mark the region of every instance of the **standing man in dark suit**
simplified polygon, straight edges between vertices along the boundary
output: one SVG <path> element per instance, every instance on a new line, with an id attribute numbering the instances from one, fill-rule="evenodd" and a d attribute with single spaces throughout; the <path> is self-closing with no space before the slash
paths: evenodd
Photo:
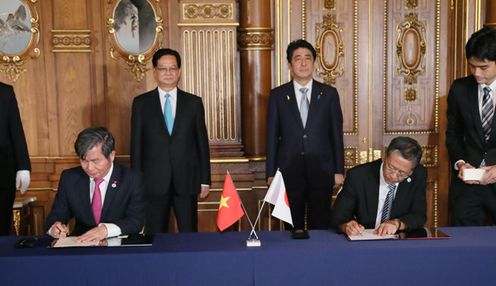
<path id="1" fill-rule="evenodd" d="M 140 175 L 132 170 L 114 163 L 115 153 L 115 142 L 111 133 L 103 127 L 85 129 L 79 134 L 75 143 L 75 150 L 80 159 L 81 166 L 65 170 L 62 172 L 56 197 L 46 223 L 47 233 L 56 238 L 64 237 L 70 233 L 67 224 L 71 217 L 75 217 L 75 227 L 71 235 L 79 236 L 80 242 L 99 241 L 108 237 L 112 237 L 124 234 L 131 234 L 140 232 L 144 223 L 143 183 Z"/>
<path id="2" fill-rule="evenodd" d="M 304 40 L 297 40 L 290 43 L 287 49 L 288 67 L 294 80 L 272 90 L 270 94 L 267 118 L 267 151 L 266 172 L 269 186 L 278 168 L 282 173 L 285 183 L 295 230 L 305 229 L 305 208 L 307 211 L 308 229 L 327 229 L 330 209 L 332 188 L 342 184 L 344 171 L 343 118 L 338 93 L 335 88 L 313 80 L 314 64 L 316 57 L 316 52 L 312 45 Z"/>
<path id="3" fill-rule="evenodd" d="M 465 46 L 466 56 L 471 74 L 470 76 L 458 79 L 453 82 L 448 97 L 448 127 L 446 133 L 446 142 L 453 169 L 453 173 L 449 195 L 451 206 L 452 224 L 456 226 L 476 226 L 485 224 L 486 214 L 490 214 L 496 219 L 496 123 L 493 116 L 496 103 L 496 30 L 492 28 L 483 28 L 472 35 Z M 481 168 L 485 170 L 485 174 L 480 180 L 464 181 L 463 176 L 464 169 Z"/>
<path id="4" fill-rule="evenodd" d="M 177 88 L 181 73 L 181 59 L 178 52 L 170 49 L 160 49 L 154 55 L 152 61 L 154 69 L 154 76 L 158 84 L 157 88 L 135 98 L 133 102 L 131 126 L 131 167 L 143 173 L 145 181 L 146 217 L 145 222 L 145 231 L 149 233 L 162 232 L 167 232 L 169 228 L 169 218 L 171 206 L 174 210 L 178 227 L 180 232 L 197 232 L 197 197 L 205 198 L 209 194 L 210 176 L 210 164 L 209 145 L 203 105 L 201 98 Z"/>
<path id="5" fill-rule="evenodd" d="M 0 83 L 0 235 L 8 235 L 10 229 L 12 217 L 12 208 L 15 198 L 16 188 L 19 188 L 23 195 L 26 191 L 30 182 L 30 172 L 31 168 L 27 146 L 16 98 L 12 86 Z"/>
<path id="6" fill-rule="evenodd" d="M 332 211 L 331 220 L 331 225 L 339 231 L 351 236 L 360 233 L 365 229 L 376 229 L 376 233 L 380 235 L 393 234 L 400 230 L 422 228 L 426 220 L 426 200 L 425 196 L 426 180 L 426 169 L 419 164 L 422 153 L 421 147 L 414 139 L 407 137 L 397 137 L 392 140 L 387 149 L 387 154 L 383 162 L 381 159 L 354 167 L 348 171 L 343 188 L 338 195 Z"/>

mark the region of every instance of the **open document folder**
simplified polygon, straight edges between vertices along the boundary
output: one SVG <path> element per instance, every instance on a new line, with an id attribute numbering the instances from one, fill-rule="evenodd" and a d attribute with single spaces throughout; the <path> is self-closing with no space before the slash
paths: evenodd
<path id="1" fill-rule="evenodd" d="M 425 228 L 416 229 L 408 231 L 400 231 L 398 234 L 381 236 L 374 234 L 374 229 L 366 229 L 362 233 L 357 235 L 347 236 L 348 240 L 352 241 L 375 240 L 380 240 L 403 239 L 411 240 L 436 239 L 446 239 L 451 237 L 445 233 L 437 228 L 433 228 L 423 227 Z"/>
<path id="2" fill-rule="evenodd" d="M 152 246 L 154 236 L 149 234 L 144 235 L 140 234 L 135 234 L 131 235 L 124 235 L 116 237 L 110 238 L 97 242 L 77 242 L 77 236 L 71 236 L 54 240 L 51 247 L 54 248 L 77 247 L 92 247 L 99 246 L 103 247 L 126 246 Z"/>
<path id="3" fill-rule="evenodd" d="M 365 229 L 361 234 L 353 235 L 349 236 L 347 235 L 348 240 L 352 241 L 369 240 L 383 240 L 394 239 L 398 239 L 399 237 L 397 234 L 380 236 L 376 234 L 374 234 L 375 229 Z"/>

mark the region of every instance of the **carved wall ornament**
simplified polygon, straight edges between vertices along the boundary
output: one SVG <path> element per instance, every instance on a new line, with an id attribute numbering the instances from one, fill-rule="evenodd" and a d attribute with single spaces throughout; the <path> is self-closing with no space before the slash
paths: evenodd
<path id="1" fill-rule="evenodd" d="M 345 168 L 351 168 L 358 164 L 359 160 L 358 162 L 358 148 L 356 147 L 348 147 L 348 146 L 344 148 L 344 156 Z"/>
<path id="2" fill-rule="evenodd" d="M 421 164 L 426 167 L 438 167 L 438 146 L 436 145 L 425 145 L 427 146 L 422 146 L 423 153 L 421 161 Z"/>
<path id="3" fill-rule="evenodd" d="M 229 4 L 225 3 L 219 4 L 215 3 L 210 3 L 206 4 L 185 4 L 183 7 L 183 18 L 186 19 L 233 19 L 233 5 L 229 3 Z"/>
<path id="4" fill-rule="evenodd" d="M 40 51 L 37 46 L 39 42 L 40 33 L 39 28 L 39 18 L 36 6 L 37 0 L 19 1 L 21 0 L 3 0 L 0 9 L 0 71 L 6 74 L 11 81 L 15 82 L 26 69 L 24 67 L 25 61 L 28 57 L 35 58 L 39 57 Z"/>
<path id="5" fill-rule="evenodd" d="M 418 7 L 418 0 L 406 0 L 405 7 L 408 9 L 413 9 Z"/>
<path id="6" fill-rule="evenodd" d="M 403 74 L 405 83 L 409 85 L 416 84 L 418 75 L 425 71 L 426 44 L 425 41 L 425 25 L 418 20 L 416 13 L 410 13 L 405 16 L 405 21 L 399 24 L 396 29 L 398 33 L 398 36 L 396 44 L 396 53 L 398 60 L 398 65 L 397 70 L 399 74 Z"/>
<path id="7" fill-rule="evenodd" d="M 52 30 L 52 43 L 53 47 L 52 52 L 91 52 L 91 39 L 90 30 Z"/>
<path id="8" fill-rule="evenodd" d="M 404 99 L 408 102 L 412 102 L 416 100 L 416 98 L 417 92 L 415 88 L 407 88 L 405 91 Z"/>
<path id="9" fill-rule="evenodd" d="M 341 76 L 344 72 L 343 62 L 344 54 L 344 47 L 342 34 L 343 30 L 341 24 L 337 23 L 335 15 L 328 14 L 323 17 L 323 23 L 316 23 L 316 34 L 317 38 L 316 40 L 317 62 L 318 67 L 316 72 L 323 77 L 325 83 L 330 84 L 335 84 L 337 78 Z"/>
<path id="10" fill-rule="evenodd" d="M 336 5 L 335 0 L 325 0 L 324 5 L 325 8 L 327 9 L 334 10 L 336 9 Z"/>
<path id="11" fill-rule="evenodd" d="M 238 28 L 238 40 L 239 50 L 271 50 L 274 41 L 273 30 L 272 28 Z"/>
<path id="12" fill-rule="evenodd" d="M 107 29 L 110 43 L 109 54 L 114 59 L 122 58 L 127 63 L 127 69 L 137 81 L 141 81 L 144 77 L 145 73 L 150 69 L 145 66 L 149 60 L 160 47 L 163 28 L 163 20 L 159 4 L 160 0 L 145 0 L 141 1 L 127 0 L 108 0 L 108 7 Z"/>

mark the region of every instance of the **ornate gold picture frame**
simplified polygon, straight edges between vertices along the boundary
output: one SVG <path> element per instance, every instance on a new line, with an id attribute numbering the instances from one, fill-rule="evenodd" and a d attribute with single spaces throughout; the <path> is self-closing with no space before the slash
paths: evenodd
<path id="1" fill-rule="evenodd" d="M 107 28 L 110 44 L 110 56 L 114 59 L 122 58 L 127 64 L 127 69 L 138 82 L 142 80 L 145 74 L 148 69 L 146 65 L 148 61 L 159 47 L 162 39 L 163 21 L 160 8 L 158 4 L 160 0 L 108 0 L 109 5 L 107 23 Z"/>
<path id="2" fill-rule="evenodd" d="M 9 79 L 14 82 L 18 79 L 21 74 L 27 70 L 24 67 L 25 61 L 28 56 L 34 58 L 39 57 L 41 51 L 37 47 L 40 35 L 39 28 L 39 19 L 38 12 L 35 5 L 38 0 L 2 0 L 2 4 L 0 8 L 0 72 L 6 73 Z"/>

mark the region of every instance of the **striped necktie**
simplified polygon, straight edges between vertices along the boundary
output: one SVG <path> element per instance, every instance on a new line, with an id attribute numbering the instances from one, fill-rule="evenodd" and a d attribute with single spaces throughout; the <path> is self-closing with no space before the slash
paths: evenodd
<path id="1" fill-rule="evenodd" d="M 483 89 L 484 93 L 482 103 L 482 110 L 481 114 L 482 120 L 482 126 L 486 142 L 488 141 L 490 137 L 492 121 L 493 121 L 494 109 L 493 101 L 491 97 L 491 89 L 487 86 Z"/>
<path id="2" fill-rule="evenodd" d="M 394 199 L 394 194 L 396 187 L 394 184 L 389 184 L 388 187 L 389 191 L 388 192 L 385 200 L 381 217 L 381 223 L 382 223 L 390 219 L 391 210 L 392 206 L 392 203 Z"/>

